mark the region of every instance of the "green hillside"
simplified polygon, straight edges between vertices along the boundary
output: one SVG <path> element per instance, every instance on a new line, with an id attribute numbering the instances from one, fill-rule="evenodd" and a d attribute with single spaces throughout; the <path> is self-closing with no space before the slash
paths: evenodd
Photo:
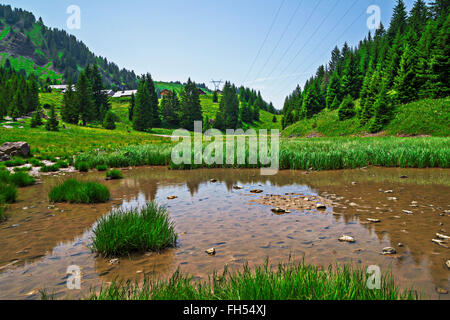
<path id="1" fill-rule="evenodd" d="M 383 135 L 412 135 L 450 136 L 450 97 L 440 99 L 426 99 L 398 106 L 395 111 L 393 119 L 380 134 Z M 306 120 L 302 120 L 286 128 L 282 133 L 283 137 L 323 136 L 330 137 L 354 135 L 368 135 L 370 123 L 361 126 L 359 119 L 355 117 L 344 121 L 340 121 L 338 115 L 338 110 L 329 111 L 325 110 Z M 357 100 L 356 105 L 356 111 L 359 112 L 359 103 Z"/>

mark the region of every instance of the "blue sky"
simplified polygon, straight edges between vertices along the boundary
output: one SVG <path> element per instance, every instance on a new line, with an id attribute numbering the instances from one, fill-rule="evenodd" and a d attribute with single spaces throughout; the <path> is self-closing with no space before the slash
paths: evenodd
<path id="1" fill-rule="evenodd" d="M 354 46 L 370 31 L 365 24 L 370 14 L 365 13 L 369 5 L 378 5 L 381 9 L 381 21 L 388 26 L 395 0 L 208 0 L 168 0 L 164 1 L 142 0 L 115 1 L 99 0 L 4 0 L 1 2 L 30 11 L 37 17 L 41 16 L 47 26 L 64 29 L 82 41 L 95 53 L 139 74 L 150 72 L 154 79 L 164 81 L 186 81 L 189 76 L 197 82 L 204 82 L 212 88 L 211 80 L 229 80 L 238 86 L 242 84 L 261 91 L 264 98 L 274 103 L 277 108 L 282 108 L 284 99 L 298 84 L 303 85 L 319 66 L 329 60 L 330 52 L 335 45 L 342 46 L 345 41 Z M 69 15 L 65 12 L 69 5 L 78 5 L 81 10 L 81 30 L 68 30 L 66 22 Z M 409 11 L 414 1 L 405 0 Z M 278 11 L 277 19 L 273 22 Z"/>

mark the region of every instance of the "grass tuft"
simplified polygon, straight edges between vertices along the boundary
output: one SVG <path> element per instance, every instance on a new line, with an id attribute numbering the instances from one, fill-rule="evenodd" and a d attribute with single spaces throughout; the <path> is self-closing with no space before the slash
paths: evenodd
<path id="1" fill-rule="evenodd" d="M 50 190 L 49 194 L 49 198 L 51 202 L 58 202 L 81 203 L 102 203 L 107 202 L 110 198 L 110 193 L 107 187 L 103 185 L 96 182 L 81 182 L 75 179 L 68 179 L 61 184 L 54 187 Z"/>
<path id="2" fill-rule="evenodd" d="M 100 164 L 96 166 L 96 169 L 101 172 L 107 171 L 108 170 L 108 166 L 103 164 Z"/>
<path id="3" fill-rule="evenodd" d="M 17 198 L 17 190 L 15 186 L 11 184 L 7 184 L 3 182 L 0 182 L 0 203 L 5 203 L 10 204 L 15 202 Z"/>
<path id="4" fill-rule="evenodd" d="M 133 252 L 157 251 L 176 246 L 177 236 L 174 230 L 174 224 L 170 219 L 166 209 L 157 205 L 154 201 L 142 208 L 125 211 L 117 210 L 99 220 L 94 230 L 94 237 L 92 246 L 93 250 L 107 257 L 114 256 L 121 256 L 129 254 Z"/>
<path id="5" fill-rule="evenodd" d="M 272 268 L 267 261 L 264 265 L 251 269 L 245 264 L 243 271 L 229 272 L 227 266 L 221 276 L 216 273 L 207 281 L 194 281 L 192 277 L 182 274 L 178 269 L 169 280 L 161 280 L 146 278 L 141 286 L 138 282 L 114 281 L 110 284 L 102 287 L 98 293 L 91 294 L 90 299 L 95 300 L 410 300 L 419 298 L 414 290 L 400 290 L 396 284 L 390 272 L 382 276 L 380 289 L 370 290 L 366 284 L 368 277 L 364 269 L 359 267 L 331 265 L 326 269 L 301 263 L 293 263 L 281 264 L 276 268 Z"/>
<path id="6" fill-rule="evenodd" d="M 106 172 L 106 177 L 113 180 L 122 179 L 123 179 L 123 175 L 122 171 L 117 169 L 114 169 Z"/>

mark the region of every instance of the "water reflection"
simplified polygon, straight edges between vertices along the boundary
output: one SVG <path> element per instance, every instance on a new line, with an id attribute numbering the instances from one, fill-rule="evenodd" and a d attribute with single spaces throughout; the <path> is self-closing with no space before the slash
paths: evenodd
<path id="1" fill-rule="evenodd" d="M 448 217 L 443 211 L 449 209 L 450 180 L 448 170 L 379 169 L 375 168 L 329 172 L 282 171 L 277 176 L 259 176 L 259 170 L 219 170 L 172 171 L 165 168 L 140 168 L 126 171 L 124 180 L 104 182 L 102 173 L 81 174 L 81 179 L 100 180 L 110 187 L 113 200 L 109 203 L 98 205 L 77 205 L 59 204 L 50 207 L 46 195 L 49 189 L 60 177 L 44 178 L 44 184 L 21 190 L 19 202 L 11 207 L 12 218 L 0 227 L 0 266 L 11 265 L 0 270 L 0 298 L 36 298 L 35 289 L 44 287 L 55 290 L 59 297 L 79 297 L 103 281 L 110 281 L 116 277 L 133 279 L 145 276 L 167 276 L 179 267 L 184 271 L 203 279 L 214 270 L 221 270 L 226 263 L 233 269 L 240 268 L 246 260 L 252 265 L 263 263 L 267 256 L 273 262 L 286 261 L 292 253 L 298 260 L 305 256 L 306 262 L 326 265 L 335 261 L 361 263 L 365 265 L 378 264 L 384 271 L 390 266 L 396 277 L 404 286 L 413 285 L 431 295 L 437 286 L 449 289 L 449 272 L 444 265 L 449 251 L 430 242 L 436 232 L 449 234 Z M 167 206 L 175 222 L 180 238 L 179 247 L 160 254 L 141 254 L 122 259 L 119 264 L 111 265 L 108 260 L 97 257 L 89 250 L 93 223 L 113 208 L 132 208 L 153 200 Z M 301 193 L 325 196 L 333 201 L 333 208 L 329 213 L 311 212 L 294 212 L 281 216 L 272 215 L 269 206 L 249 202 L 261 196 L 248 193 L 253 188 L 263 189 L 265 194 Z M 83 272 L 83 292 L 68 292 L 65 288 L 66 267 L 72 264 L 81 265 Z M 390 257 L 379 254 L 384 246 L 394 246 L 399 253 Z M 341 244 L 337 240 L 344 233 L 356 238 L 356 244 Z M 204 250 L 214 246 L 218 252 L 215 258 L 205 255 Z M 368 223 L 367 218 L 379 218 L 381 223 Z M 244 190 L 233 190 L 235 184 L 243 185 Z M 179 196 L 176 200 L 166 200 L 169 195 Z M 403 210 L 413 211 L 411 215 L 405 214 Z"/>

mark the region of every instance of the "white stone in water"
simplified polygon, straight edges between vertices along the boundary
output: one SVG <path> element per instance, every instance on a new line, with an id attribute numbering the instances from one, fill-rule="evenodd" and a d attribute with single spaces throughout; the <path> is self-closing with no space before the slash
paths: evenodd
<path id="1" fill-rule="evenodd" d="M 323 204 L 321 203 L 317 203 L 319 204 L 316 204 L 316 208 L 319 209 L 325 210 L 326 208 L 327 207 Z"/>
<path id="2" fill-rule="evenodd" d="M 413 212 L 408 210 L 402 210 L 402 212 L 409 215 L 413 214 Z"/>
<path id="3" fill-rule="evenodd" d="M 392 254 L 396 254 L 396 249 L 391 247 L 385 247 L 384 249 L 383 247 L 382 253 L 383 255 Z"/>
<path id="4" fill-rule="evenodd" d="M 446 263 L 447 268 L 450 269 L 450 260 L 447 260 Z"/>
<path id="5" fill-rule="evenodd" d="M 346 235 L 342 235 L 344 236 L 341 236 L 338 240 L 342 242 L 351 242 L 351 243 L 355 242 L 355 239 L 353 237 Z"/>
<path id="6" fill-rule="evenodd" d="M 216 252 L 215 248 L 209 248 L 211 249 L 207 249 L 205 252 L 209 255 L 215 255 L 216 253 Z"/>
<path id="7" fill-rule="evenodd" d="M 382 221 L 379 219 L 367 218 L 367 221 L 374 223 L 378 223 Z"/>

